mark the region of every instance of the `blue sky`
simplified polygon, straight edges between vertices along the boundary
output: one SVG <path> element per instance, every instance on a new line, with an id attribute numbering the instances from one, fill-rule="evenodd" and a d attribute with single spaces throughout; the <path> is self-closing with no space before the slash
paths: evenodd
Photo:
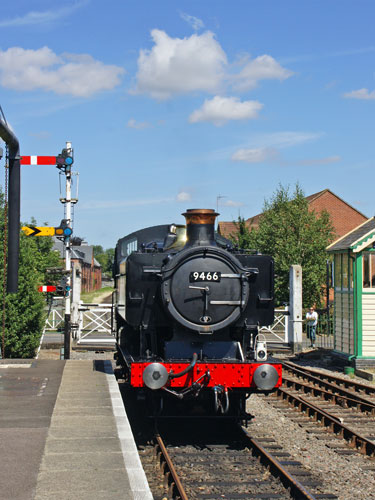
<path id="1" fill-rule="evenodd" d="M 113 248 L 118 238 L 143 227 L 164 223 L 183 223 L 182 211 L 192 208 L 219 208 L 220 220 L 234 221 L 240 215 L 247 218 L 262 211 L 264 200 L 270 198 L 280 183 L 292 187 L 298 181 L 307 196 L 327 187 L 370 218 L 375 213 L 374 191 L 375 39 L 373 26 L 375 3 L 371 0 L 274 1 L 262 0 L 186 0 L 107 0 L 104 4 L 98 0 L 19 0 L 2 5 L 0 21 L 0 105 L 20 142 L 22 155 L 56 155 L 70 140 L 74 148 L 74 170 L 79 172 L 79 201 L 75 208 L 74 232 L 92 243 Z M 63 217 L 57 168 L 51 166 L 30 167 L 22 166 L 21 218 L 24 222 L 35 216 L 39 224 L 57 225 Z"/>

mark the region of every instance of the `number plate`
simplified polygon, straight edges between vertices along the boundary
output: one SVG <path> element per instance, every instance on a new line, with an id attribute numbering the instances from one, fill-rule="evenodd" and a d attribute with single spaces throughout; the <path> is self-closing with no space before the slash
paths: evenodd
<path id="1" fill-rule="evenodd" d="M 221 272 L 213 271 L 204 272 L 194 271 L 196 272 L 191 272 L 189 276 L 189 281 L 192 282 L 220 282 L 221 280 Z"/>

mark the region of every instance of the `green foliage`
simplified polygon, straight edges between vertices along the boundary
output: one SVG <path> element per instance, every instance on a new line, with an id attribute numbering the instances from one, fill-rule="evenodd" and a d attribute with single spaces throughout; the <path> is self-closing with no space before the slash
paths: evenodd
<path id="1" fill-rule="evenodd" d="M 309 210 L 308 203 L 298 183 L 292 196 L 289 192 L 289 188 L 280 185 L 271 199 L 264 204 L 264 212 L 260 218 L 258 229 L 250 231 L 247 227 L 243 235 L 237 234 L 237 240 L 244 244 L 243 248 L 257 248 L 261 253 L 271 255 L 275 261 L 275 293 L 276 303 L 289 302 L 289 270 L 291 265 L 298 264 L 302 266 L 303 284 L 303 302 L 305 307 L 314 304 L 319 306 L 321 302 L 323 287 L 325 280 L 327 254 L 325 249 L 333 237 L 333 230 L 328 212 L 323 212 L 319 215 Z"/>
<path id="2" fill-rule="evenodd" d="M 102 272 L 107 275 L 112 276 L 112 266 L 114 261 L 114 257 L 115 249 L 111 248 L 104 250 L 101 245 L 93 245 L 94 256 L 101 266 L 102 268 Z"/>
<path id="3" fill-rule="evenodd" d="M 46 268 L 61 265 L 58 255 L 51 251 L 53 243 L 51 238 L 45 237 L 35 238 L 27 237 L 21 234 L 20 239 L 19 280 L 18 292 L 14 294 L 7 294 L 5 298 L 5 330 L 4 334 L 5 344 L 5 358 L 32 358 L 39 343 L 44 321 L 44 312 L 45 300 L 43 294 L 39 293 L 37 287 L 43 284 L 48 284 L 45 272 Z M 0 285 L 3 291 L 5 277 L 4 274 L 4 195 L 0 192 Z M 0 302 L 3 306 L 3 296 Z M 3 334 L 1 327 L 1 339 Z"/>
<path id="4" fill-rule="evenodd" d="M 239 215 L 237 222 L 234 222 L 236 229 L 236 233 L 230 235 L 231 239 L 236 246 L 241 249 L 256 249 L 256 234 L 254 229 L 250 229 L 246 224 L 246 220 Z"/>

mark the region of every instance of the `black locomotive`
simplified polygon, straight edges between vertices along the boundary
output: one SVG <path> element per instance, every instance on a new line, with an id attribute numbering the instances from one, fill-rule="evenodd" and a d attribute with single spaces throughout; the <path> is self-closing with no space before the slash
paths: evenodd
<path id="1" fill-rule="evenodd" d="M 139 392 L 140 398 L 152 394 L 152 400 L 157 400 L 160 412 L 172 400 L 189 403 L 173 405 L 185 414 L 190 409 L 202 408 L 207 414 L 212 408 L 215 413 L 245 417 L 245 399 L 252 393 L 258 391 L 270 391 L 281 384 L 281 365 L 267 358 L 267 348 L 263 336 L 258 333 L 259 327 L 272 324 L 274 319 L 274 266 L 272 257 L 236 250 L 228 241 L 214 232 L 216 212 L 209 209 L 191 209 L 184 213 L 187 226 L 161 225 L 140 230 L 119 240 L 116 247 L 114 270 L 115 284 L 115 320 L 117 335 L 118 358 L 129 384 Z M 191 405 L 191 398 L 195 398 L 195 404 Z"/>

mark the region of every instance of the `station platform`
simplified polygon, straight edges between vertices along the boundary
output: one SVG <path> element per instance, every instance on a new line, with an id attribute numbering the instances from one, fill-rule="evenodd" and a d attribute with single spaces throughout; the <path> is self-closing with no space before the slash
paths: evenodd
<path id="1" fill-rule="evenodd" d="M 110 360 L 39 360 L 0 360 L 0 454 L 1 458 L 0 477 L 0 500 L 101 500 L 115 498 L 129 500 L 153 500 L 138 454 Z"/>

